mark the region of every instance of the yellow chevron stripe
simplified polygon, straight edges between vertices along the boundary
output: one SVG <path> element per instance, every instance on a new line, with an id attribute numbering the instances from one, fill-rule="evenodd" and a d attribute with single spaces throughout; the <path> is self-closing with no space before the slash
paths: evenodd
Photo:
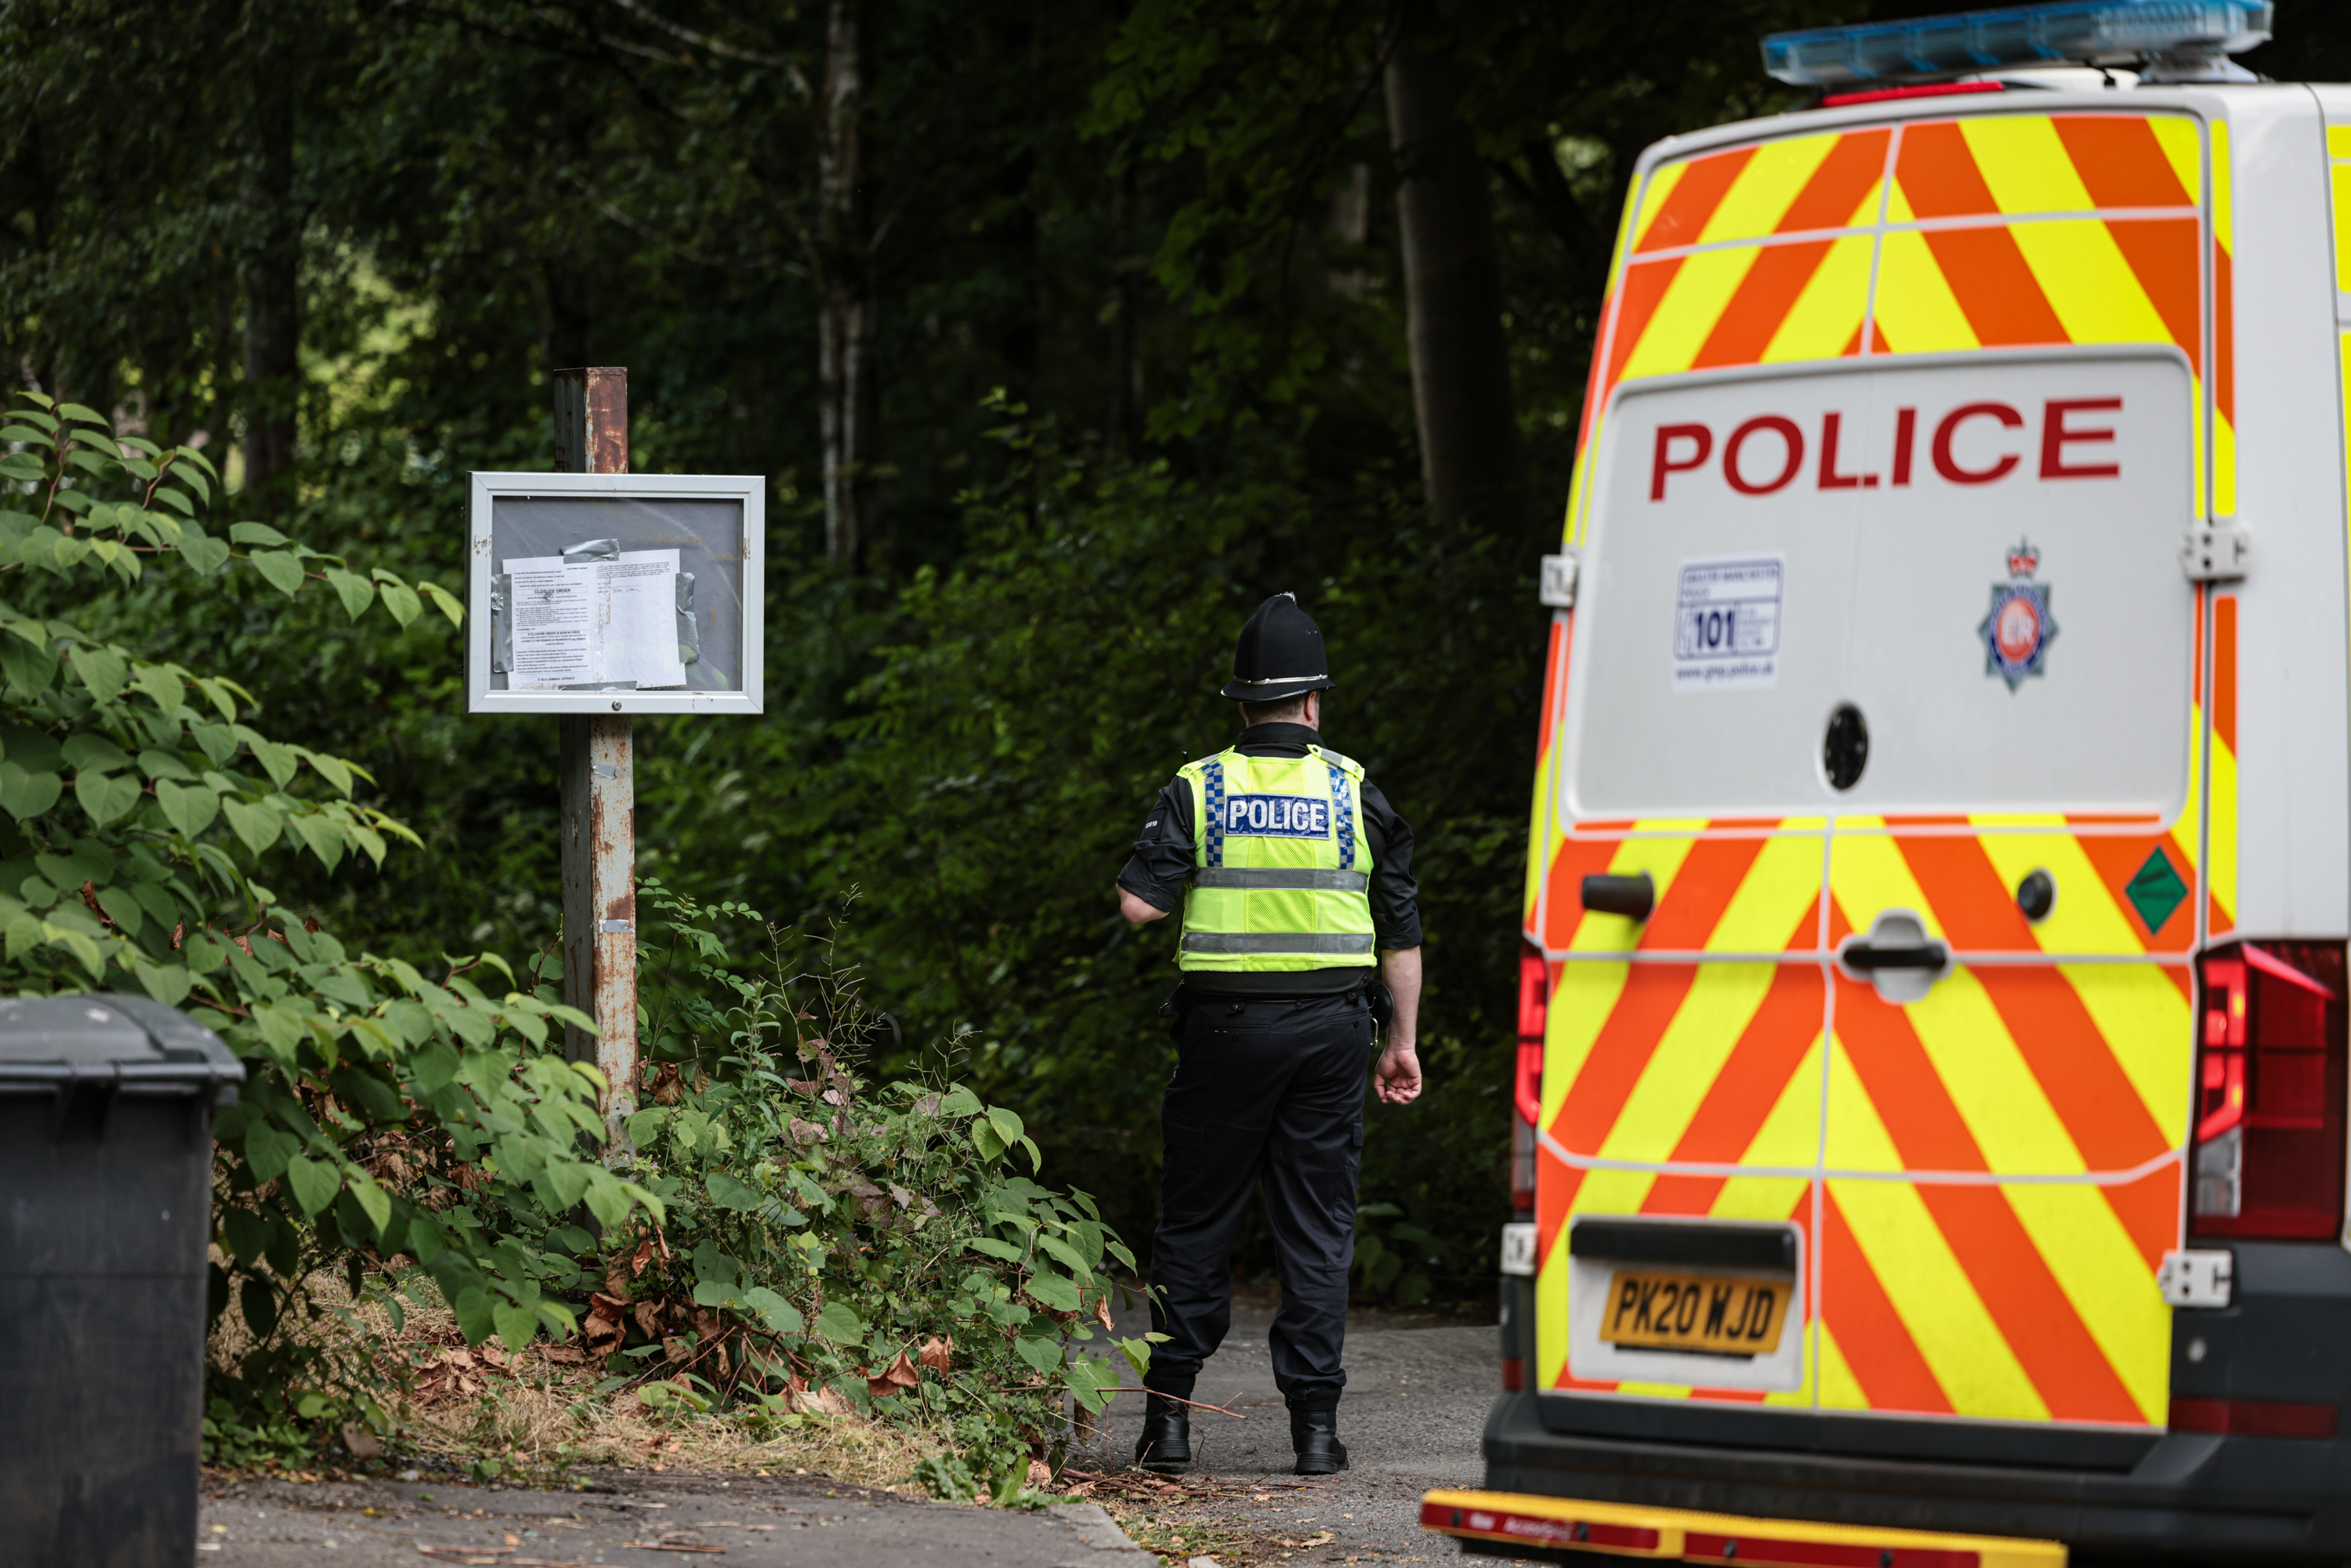
<path id="1" fill-rule="evenodd" d="M 1788 945 L 1818 894 L 1825 838 L 1792 835 L 1768 840 L 1754 858 L 1704 945 L 1711 952 L 1776 952 Z M 1818 829 L 1817 820 L 1804 821 L 1802 825 Z M 1792 819 L 1782 829 L 1798 825 Z"/>
<path id="2" fill-rule="evenodd" d="M 2232 170 L 2229 125 L 2225 120 L 2216 119 L 2210 124 L 2212 171 L 2211 240 L 2217 247 L 2234 256 Z M 2236 434 L 2232 423 L 2220 416 L 2217 405 L 2214 411 L 2213 454 L 2213 516 L 2234 516 L 2238 507 L 2236 481 Z M 2200 503 L 2202 453 L 2200 441 L 2197 449 Z M 2200 395 L 2195 406 L 2200 421 L 2204 403 Z M 2214 352 L 2219 352 L 2217 334 L 2213 334 Z"/>
<path id="3" fill-rule="evenodd" d="M 2000 211 L 2006 214 L 2091 211 L 2099 204 L 2089 195 L 2049 117 L 2001 115 L 1961 118 L 1959 130 Z"/>
<path id="4" fill-rule="evenodd" d="M 2190 201 L 2200 204 L 2202 193 L 2201 138 L 2198 122 L 2192 118 L 2177 115 L 2149 115 L 2146 122 Z"/>
<path id="5" fill-rule="evenodd" d="M 1812 1165 L 1820 1153 L 1823 1037 L 1817 1033 L 1740 1159 L 1742 1164 L 1787 1167 Z M 1750 1218 L 1785 1218 L 1803 1184 L 1789 1178 L 1738 1177 L 1727 1183 L 1713 1207 L 1718 1215 L 1738 1211 Z M 1757 1206 L 1750 1214 L 1745 1207 Z"/>
<path id="6" fill-rule="evenodd" d="M 1613 1013 L 1629 977 L 1630 965 L 1625 962 L 1572 962 L 1563 966 L 1548 1010 L 1541 1105 L 1542 1125 L 1548 1128 L 1556 1118 L 1609 1016 Z"/>
<path id="7" fill-rule="evenodd" d="M 1868 1264 L 1957 1413 L 1964 1415 L 2046 1420 L 2049 1413 L 1914 1186 L 1899 1182 L 1833 1181 L 1829 1186 Z M 1895 1147 L 1839 1041 L 1833 1043 L 1830 1070 L 1832 1163 L 1859 1168 L 1899 1168 Z"/>
<path id="8" fill-rule="evenodd" d="M 2351 159 L 2351 126 L 2342 125 L 2329 125 L 2326 132 L 2330 156 L 2338 159 Z"/>
<path id="9" fill-rule="evenodd" d="M 1699 235 L 1698 243 L 1708 244 L 1758 237 L 1771 234 L 1802 189 L 1842 139 L 1840 132 L 1763 142 L 1733 182 Z"/>
<path id="10" fill-rule="evenodd" d="M 1549 1256 L 1540 1265 L 1536 1281 L 1536 1387 L 1555 1386 L 1566 1367 L 1569 1339 L 1569 1258 L 1566 1225 L 1562 1223 Z"/>
<path id="11" fill-rule="evenodd" d="M 1994 1172 L 2019 1175 L 2072 1175 L 2085 1170 L 2085 1163 L 1975 973 L 1960 967 L 1937 982 L 1925 998 L 1902 1009 L 1960 1116 Z"/>
<path id="12" fill-rule="evenodd" d="M 1621 381 L 1687 371 L 1760 253 L 1757 247 L 1742 246 L 1692 255 L 1683 260 L 1637 345 L 1625 362 Z"/>
<path id="13" fill-rule="evenodd" d="M 2237 851 L 2238 792 L 2236 758 L 2233 750 L 2215 734 L 2210 746 L 2210 799 L 2208 837 L 2210 863 L 2207 869 L 2207 881 L 2210 891 L 2233 925 L 2238 901 Z"/>
<path id="14" fill-rule="evenodd" d="M 1591 1213 L 1613 1215 L 1637 1213 L 1656 1179 L 1656 1172 L 1597 1169 L 1586 1172 L 1571 1205 L 1570 1213 L 1578 1215 Z"/>
<path id="15" fill-rule="evenodd" d="M 1870 1404 L 1825 1319 L 1816 1312 L 1818 1356 L 1815 1375 L 1819 1383 L 1821 1406 L 1825 1408 L 1869 1409 Z"/>
<path id="16" fill-rule="evenodd" d="M 2104 221 L 2055 222 L 2013 225 L 2010 232 L 2070 339 L 2076 343 L 2170 342 L 2170 330 L 2148 298 Z"/>
<path id="17" fill-rule="evenodd" d="M 2162 1300 L 2150 1270 L 2105 1197 L 2095 1188 L 2080 1186 L 2035 1185 L 2003 1187 L 2003 1194 L 2078 1316 L 2149 1425 L 2164 1421 L 2168 1398 L 2171 1310 Z"/>
<path id="18" fill-rule="evenodd" d="M 1916 232 L 1891 232 L 1885 235 L 1879 264 L 1876 316 L 1881 330 L 1895 351 L 1907 353 L 1974 350 L 1982 346 L 1922 235 Z"/>
<path id="19" fill-rule="evenodd" d="M 2232 167 L 2230 127 L 2226 120 L 2217 118 L 2209 122 L 2211 143 L 2213 236 L 2218 243 L 2234 253 Z"/>
<path id="20" fill-rule="evenodd" d="M 1664 1161 L 1670 1155 L 1771 988 L 1777 965 L 1760 963 L 1720 963 L 1701 965 L 1686 998 L 1664 1032 L 1598 1153 L 1604 1158 Z M 1585 1183 L 1587 1192 L 1599 1177 L 1612 1173 L 1595 1172 Z"/>
<path id="21" fill-rule="evenodd" d="M 1636 219 L 1631 212 L 1629 203 L 1625 222 L 1632 225 L 1629 235 L 1620 233 L 1617 255 L 1620 259 L 1638 246 L 1667 203 L 1672 193 L 1690 167 L 1689 160 L 1665 164 L 1651 174 L 1640 202 Z"/>
<path id="22" fill-rule="evenodd" d="M 2046 869 L 2059 891 L 2056 905 L 2044 919 L 2032 927 L 2033 938 L 2043 952 L 2074 955 L 2137 955 L 2147 947 L 2084 851 L 2080 841 L 2068 831 L 2045 834 L 1985 833 L 1977 841 L 2004 885 L 2013 888 L 2032 869 Z"/>
<path id="23" fill-rule="evenodd" d="M 2190 1005 L 2168 976 L 2156 966 L 2097 965 L 2059 965 L 2056 971 L 2074 990 L 2109 1050 L 2168 1145 L 2178 1146 L 2186 1137 L 2188 1113 L 2183 1086 L 2189 1082 L 2194 1044 Z"/>
<path id="24" fill-rule="evenodd" d="M 1820 267 L 1781 323 L 1761 355 L 1761 363 L 1834 358 L 1841 354 L 1861 326 L 1867 303 L 1874 237 L 1865 235 L 1844 236 L 1832 244 Z"/>
<path id="25" fill-rule="evenodd" d="M 1944 936 L 1940 923 L 1891 836 L 1880 834 L 1848 835 L 1842 832 L 1834 839 L 1831 853 L 1830 887 L 1847 920 L 1855 929 L 1865 931 L 1880 911 L 1903 908 L 1917 915 L 1932 936 Z M 1883 826 L 1876 818 L 1849 818 L 1844 825 L 1861 828 Z"/>

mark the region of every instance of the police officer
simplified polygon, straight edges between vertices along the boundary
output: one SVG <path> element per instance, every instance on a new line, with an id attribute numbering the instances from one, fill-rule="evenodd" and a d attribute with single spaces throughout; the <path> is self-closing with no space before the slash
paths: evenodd
<path id="1" fill-rule="evenodd" d="M 1154 1329 L 1168 1337 L 1153 1350 L 1138 1462 L 1150 1469 L 1180 1470 L 1191 1461 L 1186 1406 L 1203 1363 L 1217 1348 L 1230 1322 L 1229 1242 L 1249 1197 L 1262 1182 L 1282 1291 L 1269 1339 L 1276 1380 L 1290 1411 L 1297 1474 L 1332 1474 L 1348 1463 L 1336 1430 L 1363 1123 L 1364 1068 L 1380 1019 L 1387 1037 L 1375 1071 L 1380 1099 L 1401 1105 L 1417 1097 L 1422 1081 L 1415 1047 L 1422 956 L 1410 830 L 1355 762 L 1321 745 L 1322 693 L 1332 687 L 1319 627 L 1287 592 L 1267 600 L 1243 627 L 1225 697 L 1238 702 L 1245 728 L 1227 750 L 1187 765 L 1159 795 L 1117 884 L 1123 916 L 1137 927 L 1182 909 L 1181 984 L 1168 1005 L 1180 1053 L 1163 1101 L 1162 1218 L 1153 1245 Z"/>

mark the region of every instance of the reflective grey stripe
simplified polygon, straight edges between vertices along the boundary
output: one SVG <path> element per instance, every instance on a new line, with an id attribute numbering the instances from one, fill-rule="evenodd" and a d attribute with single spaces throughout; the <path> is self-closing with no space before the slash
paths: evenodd
<path id="1" fill-rule="evenodd" d="M 1195 933 L 1184 936 L 1182 946 L 1184 951 L 1200 953 L 1245 954 L 1308 954 L 1325 955 L 1366 954 L 1374 952 L 1374 936 L 1368 933 L 1360 935 Z"/>
<path id="2" fill-rule="evenodd" d="M 1196 874 L 1194 886 L 1209 889 L 1297 891 L 1328 891 L 1361 894 L 1368 890 L 1368 874 L 1357 872 L 1313 869 L 1247 869 L 1214 867 L 1200 869 Z"/>

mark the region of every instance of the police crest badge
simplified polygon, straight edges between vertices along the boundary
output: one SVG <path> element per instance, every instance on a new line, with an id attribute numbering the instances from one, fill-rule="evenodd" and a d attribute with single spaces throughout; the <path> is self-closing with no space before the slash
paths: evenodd
<path id="1" fill-rule="evenodd" d="M 2007 553 L 2008 581 L 1991 586 L 1990 612 L 1977 630 L 1987 653 L 1986 674 L 2002 678 L 2013 693 L 2027 676 L 2043 676 L 2047 646 L 2059 632 L 2050 612 L 2051 589 L 2033 579 L 2039 564 L 2039 552 L 2025 539 Z"/>

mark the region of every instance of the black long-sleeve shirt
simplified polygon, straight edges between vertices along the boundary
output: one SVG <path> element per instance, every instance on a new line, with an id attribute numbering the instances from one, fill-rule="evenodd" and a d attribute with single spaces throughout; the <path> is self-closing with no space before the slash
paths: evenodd
<path id="1" fill-rule="evenodd" d="M 1412 863 L 1414 842 L 1411 830 L 1376 787 L 1365 779 L 1359 785 L 1362 826 L 1374 862 L 1367 886 L 1378 949 L 1396 950 L 1419 946 L 1422 936 Z M 1128 861 L 1117 878 L 1117 884 L 1159 910 L 1176 911 L 1198 857 L 1191 831 L 1195 806 L 1190 782 L 1179 775 L 1159 792 Z M 1188 971 L 1185 983 L 1198 991 L 1265 995 L 1319 995 L 1350 990 L 1364 982 L 1368 972 L 1356 966 L 1281 973 Z M 1233 748 L 1248 756 L 1301 757 L 1322 741 L 1317 731 L 1304 725 L 1283 722 L 1251 726 L 1241 733 Z"/>

